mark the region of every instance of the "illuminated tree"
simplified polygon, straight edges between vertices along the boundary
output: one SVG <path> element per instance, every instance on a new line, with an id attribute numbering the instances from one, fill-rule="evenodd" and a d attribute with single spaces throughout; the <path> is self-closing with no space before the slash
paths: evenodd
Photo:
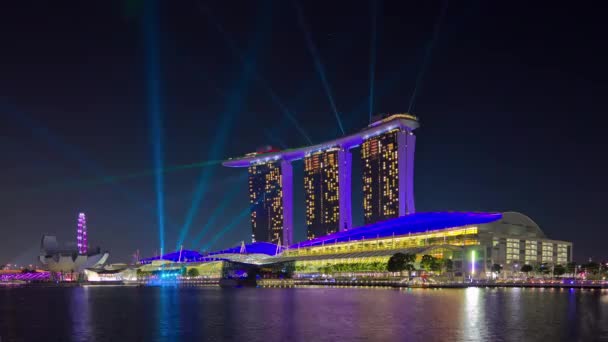
<path id="1" fill-rule="evenodd" d="M 420 263 L 420 267 L 423 269 L 427 271 L 436 270 L 438 265 L 438 262 L 436 258 L 430 255 L 423 255 Z"/>
<path id="2" fill-rule="evenodd" d="M 414 263 L 416 258 L 414 254 L 405 253 L 395 253 L 389 260 L 387 266 L 387 270 L 390 272 L 399 272 L 408 271 L 408 277 L 411 272 L 415 270 Z"/>

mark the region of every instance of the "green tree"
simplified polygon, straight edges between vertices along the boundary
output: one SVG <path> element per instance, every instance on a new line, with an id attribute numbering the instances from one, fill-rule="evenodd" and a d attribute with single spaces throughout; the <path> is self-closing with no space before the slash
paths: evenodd
<path id="1" fill-rule="evenodd" d="M 406 259 L 407 258 L 406 254 L 400 253 L 396 253 L 390 257 L 387 264 L 387 270 L 390 272 L 402 272 L 404 269 L 405 271 Z"/>
<path id="2" fill-rule="evenodd" d="M 556 276 L 560 276 L 566 273 L 566 268 L 562 265 L 558 265 L 560 264 L 556 265 L 555 265 L 553 269 L 553 274 Z"/>
<path id="3" fill-rule="evenodd" d="M 503 268 L 500 264 L 493 264 L 491 268 L 492 272 L 499 274 L 500 274 Z"/>
<path id="4" fill-rule="evenodd" d="M 434 258 L 434 259 L 430 266 L 430 270 L 434 272 L 439 272 L 442 270 L 443 264 L 443 260 L 436 258 Z"/>
<path id="5" fill-rule="evenodd" d="M 408 276 L 410 276 L 412 272 L 416 270 L 414 265 L 410 263 L 407 263 L 404 270 L 408 272 Z"/>
<path id="6" fill-rule="evenodd" d="M 600 265 L 598 263 L 594 262 L 589 262 L 587 263 L 586 263 L 581 266 L 584 271 L 591 274 L 595 275 L 599 273 L 600 269 Z"/>
<path id="7" fill-rule="evenodd" d="M 568 262 L 566 268 L 567 273 L 574 275 L 576 273 L 576 269 L 577 265 L 575 262 Z"/>
<path id="8" fill-rule="evenodd" d="M 413 264 L 416 260 L 416 255 L 411 253 L 406 253 L 405 256 L 405 263 L 408 264 L 408 263 Z"/>
<path id="9" fill-rule="evenodd" d="M 432 270 L 434 262 L 435 264 L 436 262 L 436 258 L 430 255 L 423 255 L 420 263 L 420 267 L 425 270 L 428 271 Z"/>
<path id="10" fill-rule="evenodd" d="M 522 266 L 520 270 L 522 272 L 528 274 L 528 273 L 533 271 L 533 267 L 530 265 L 526 264 Z"/>
<path id="11" fill-rule="evenodd" d="M 197 277 L 201 274 L 199 274 L 199 270 L 196 268 L 190 268 L 189 270 L 188 268 L 187 275 L 190 277 Z"/>

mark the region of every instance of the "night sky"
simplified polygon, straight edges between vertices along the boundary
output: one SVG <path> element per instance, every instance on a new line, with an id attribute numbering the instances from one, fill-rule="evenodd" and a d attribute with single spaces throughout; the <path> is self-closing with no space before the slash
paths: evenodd
<path id="1" fill-rule="evenodd" d="M 162 142 L 166 223 L 165 249 L 174 250 L 181 233 L 185 248 L 224 248 L 250 239 L 251 229 L 245 211 L 248 207 L 246 170 L 223 168 L 216 161 L 250 152 L 265 143 L 290 148 L 320 142 L 342 135 L 322 80 L 324 76 L 346 133 L 356 132 L 368 124 L 371 56 L 375 51 L 374 112 L 406 112 L 419 78 L 414 114 L 420 118 L 416 147 L 415 190 L 417 211 L 521 211 L 536 221 L 550 238 L 573 241 L 575 260 L 605 258 L 607 175 L 605 125 L 607 82 L 604 12 L 572 2 L 563 7 L 554 1 L 534 8 L 531 2 L 452 1 L 441 21 L 442 1 L 387 2 L 277 1 L 161 1 L 156 18 L 152 1 L 16 1 L 4 3 L 0 12 L 0 232 L 0 263 L 34 263 L 42 234 L 53 234 L 63 241 L 75 241 L 77 212 L 87 213 L 90 244 L 111 252 L 110 262 L 130 261 L 135 250 L 148 257 L 160 248 L 154 172 L 154 141 Z M 294 163 L 295 241 L 305 238 L 302 162 Z M 353 155 L 353 224 L 362 224 L 360 166 L 358 149 Z M 153 105 L 158 104 L 162 140 L 154 136 Z M 373 38 L 373 7 L 377 12 L 375 49 L 370 48 Z M 207 166 L 177 167 L 205 161 Z M 205 228 L 199 243 L 192 243 Z"/>

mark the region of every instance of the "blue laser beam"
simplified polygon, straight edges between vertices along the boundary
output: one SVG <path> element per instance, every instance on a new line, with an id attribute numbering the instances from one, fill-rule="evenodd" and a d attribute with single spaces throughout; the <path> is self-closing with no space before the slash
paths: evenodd
<path id="1" fill-rule="evenodd" d="M 410 113 L 414 110 L 415 102 L 424 75 L 432 56 L 432 52 L 438 38 L 441 29 L 441 25 L 447 13 L 448 5 L 448 0 L 445 0 L 442 5 L 439 16 L 436 21 L 434 25 L 434 30 L 432 38 L 427 45 L 423 62 L 422 66 L 418 74 L 413 92 L 409 102 L 408 111 Z"/>
<path id="2" fill-rule="evenodd" d="M 215 158 L 220 155 L 222 151 L 220 148 L 225 145 L 234 116 L 243 108 L 243 100 L 246 96 L 248 89 L 248 85 L 256 66 L 256 56 L 257 52 L 261 47 L 259 43 L 261 39 L 261 34 L 269 29 L 265 26 L 269 23 L 270 14 L 269 11 L 263 11 L 264 16 L 258 16 L 257 28 L 254 32 L 256 33 L 254 39 L 252 39 L 247 58 L 243 57 L 242 74 L 237 82 L 236 86 L 227 98 L 226 109 L 222 116 L 222 121 L 215 135 L 214 140 L 211 145 L 210 157 Z M 207 191 L 207 185 L 212 176 L 213 169 L 204 169 L 200 177 L 195 190 L 191 205 L 187 213 L 185 221 L 180 232 L 176 249 L 182 245 L 190 229 L 194 218 Z"/>
<path id="3" fill-rule="evenodd" d="M 369 98 L 369 122 L 371 125 L 374 106 L 374 90 L 375 74 L 376 56 L 377 34 L 377 16 L 378 6 L 376 0 L 370 0 L 371 8 L 371 29 L 370 52 L 370 62 L 369 75 L 370 79 Z"/>
<path id="4" fill-rule="evenodd" d="M 287 149 L 288 147 L 286 143 L 275 134 L 265 127 L 263 130 L 264 134 L 269 141 L 274 144 L 278 145 L 281 149 Z"/>
<path id="5" fill-rule="evenodd" d="M 296 129 L 306 140 L 309 144 L 313 144 L 309 135 L 299 123 L 294 114 L 284 103 L 267 81 L 262 76 L 257 70 L 253 70 L 253 74 L 255 78 L 266 90 L 272 101 L 279 109 L 284 116 L 286 116 Z M 227 46 L 231 52 L 242 64 L 246 63 L 246 60 L 234 40 L 212 13 L 210 8 L 204 6 L 199 2 L 199 8 L 209 21 L 223 37 Z"/>
<path id="6" fill-rule="evenodd" d="M 211 248 L 220 238 L 233 229 L 239 224 L 247 217 L 248 217 L 250 212 L 250 208 L 248 207 L 244 209 L 227 225 L 211 239 L 205 244 L 201 248 L 201 250 L 207 250 Z"/>
<path id="7" fill-rule="evenodd" d="M 227 208 L 228 206 L 236 196 L 242 188 L 241 181 L 247 179 L 248 175 L 246 173 L 240 175 L 239 180 L 235 182 L 235 186 L 230 189 L 220 202 L 197 235 L 192 239 L 191 244 L 194 248 L 199 245 L 199 244 L 202 239 L 206 234 L 210 228 L 214 226 L 214 225 Z"/>
<path id="8" fill-rule="evenodd" d="M 260 204 L 268 198 L 267 196 L 263 196 L 258 198 L 255 202 L 251 203 L 249 207 L 245 209 L 226 226 L 215 235 L 205 244 L 201 248 L 201 250 L 205 250 L 211 247 L 218 239 L 229 231 L 233 229 L 239 223 L 240 223 L 245 216 L 246 215 L 251 213 L 253 208 Z M 276 195 L 277 190 L 278 192 L 279 187 L 274 187 L 274 191 L 269 194 L 265 194 L 273 196 Z"/>
<path id="9" fill-rule="evenodd" d="M 70 144 L 63 140 L 48 128 L 41 123 L 25 113 L 16 109 L 12 106 L 4 104 L 5 100 L 2 100 L 2 113 L 5 114 L 15 122 L 26 129 L 47 145 L 56 149 L 65 160 L 69 162 L 77 162 L 78 167 L 84 172 L 90 173 L 97 177 L 96 179 L 60 183 L 43 186 L 43 190 L 48 189 L 59 191 L 65 191 L 64 186 L 79 186 L 99 184 L 114 184 L 119 181 L 135 178 L 132 176 L 152 175 L 154 170 L 130 175 L 118 176 L 110 176 L 105 167 L 76 145 Z M 156 209 L 148 205 L 141 197 L 137 196 L 125 186 L 115 186 L 114 189 L 118 191 L 123 196 L 146 211 L 152 211 L 156 216 Z M 206 162 L 186 165 L 179 165 L 172 168 L 171 171 L 185 168 L 206 166 Z M 41 190 L 33 188 L 26 191 L 19 192 L 22 194 L 33 193 Z M 172 222 L 166 217 L 166 225 L 173 226 Z"/>
<path id="10" fill-rule="evenodd" d="M 157 210 L 157 216 L 159 235 L 159 243 L 162 255 L 164 250 L 165 234 L 164 199 L 163 154 L 163 143 L 162 116 L 160 76 L 160 57 L 158 41 L 159 33 L 159 7 L 160 5 L 158 0 L 151 0 L 146 2 L 144 10 L 144 36 L 147 97 L 150 125 L 150 136 L 153 152 L 153 161 L 155 172 L 155 186 Z"/>
<path id="11" fill-rule="evenodd" d="M 303 10 L 297 0 L 294 0 L 294 5 L 296 9 L 299 25 L 304 35 L 308 49 L 312 56 L 316 70 L 327 96 L 332 110 L 338 123 L 338 125 L 343 135 L 346 134 L 336 105 L 332 93 L 331 88 L 327 79 L 325 71 L 321 61 L 321 59 L 305 21 Z"/>

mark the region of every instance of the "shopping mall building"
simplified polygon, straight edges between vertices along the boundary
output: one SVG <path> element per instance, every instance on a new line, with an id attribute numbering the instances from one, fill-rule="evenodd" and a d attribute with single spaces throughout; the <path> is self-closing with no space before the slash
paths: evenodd
<path id="1" fill-rule="evenodd" d="M 263 268 L 289 269 L 294 276 L 321 274 L 333 266 L 334 274 L 343 269 L 358 273 L 376 273 L 385 272 L 388 259 L 396 253 L 410 253 L 416 255 L 415 269 L 420 269 L 420 261 L 423 255 L 431 255 L 437 258 L 452 260 L 452 272 L 458 276 L 480 278 L 490 277 L 493 263 L 503 266 L 502 276 L 517 275 L 524 264 L 566 265 L 572 258 L 572 243 L 549 239 L 534 221 L 518 212 L 492 213 L 466 212 L 430 212 L 412 214 L 309 240 L 284 248 L 268 243 L 254 243 L 203 255 L 190 251 L 142 260 L 142 268 L 149 271 L 158 270 L 162 264 L 164 271 L 184 267 L 198 269 L 201 275 L 211 277 L 227 276 L 226 269 L 232 270 L 253 265 Z M 357 267 L 347 267 L 353 264 Z"/>

